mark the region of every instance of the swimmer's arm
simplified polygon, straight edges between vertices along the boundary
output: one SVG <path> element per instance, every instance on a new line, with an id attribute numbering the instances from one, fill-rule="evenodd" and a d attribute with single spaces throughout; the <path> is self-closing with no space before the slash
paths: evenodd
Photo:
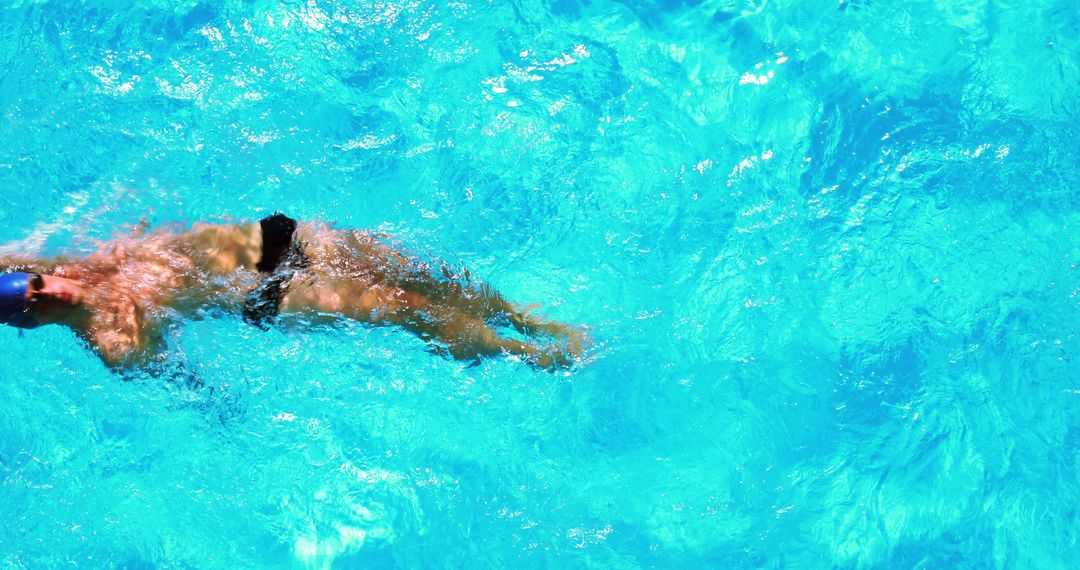
<path id="1" fill-rule="evenodd" d="M 110 311 L 99 311 L 88 325 L 82 335 L 98 354 L 105 364 L 111 368 L 140 367 L 149 362 L 155 354 L 154 349 L 158 343 L 151 342 L 140 310 L 133 303 L 112 307 Z"/>
<path id="2" fill-rule="evenodd" d="M 196 371 L 187 365 L 182 352 L 177 360 L 177 354 L 169 352 L 164 336 L 157 334 L 144 339 L 140 342 L 133 343 L 122 337 L 111 337 L 107 335 L 100 335 L 90 343 L 104 363 L 126 381 L 143 378 L 147 375 L 154 378 L 164 378 L 172 380 L 181 380 L 191 387 L 203 386 L 203 383 Z"/>
<path id="3" fill-rule="evenodd" d="M 118 331 L 98 331 L 91 332 L 87 339 L 98 355 L 107 366 L 114 369 L 127 368 L 137 368 L 150 362 L 153 353 L 137 342 Z"/>

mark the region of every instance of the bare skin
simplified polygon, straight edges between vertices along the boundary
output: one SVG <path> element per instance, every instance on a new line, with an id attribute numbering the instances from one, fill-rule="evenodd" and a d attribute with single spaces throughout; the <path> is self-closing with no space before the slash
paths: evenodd
<path id="1" fill-rule="evenodd" d="M 255 269 L 262 254 L 262 230 L 259 223 L 238 225 L 197 224 L 188 231 L 141 232 L 111 242 L 87 257 L 72 260 L 0 257 L 0 270 L 42 273 L 45 287 L 26 291 L 35 301 L 31 316 L 40 323 L 67 325 L 88 342 L 110 366 L 137 366 L 160 350 L 160 328 L 171 318 L 189 316 L 209 308 L 237 311 L 248 293 L 266 276 Z M 502 353 L 516 355 L 538 368 L 570 365 L 582 349 L 583 334 L 567 325 L 541 320 L 511 304 L 490 288 L 472 283 L 467 274 L 451 275 L 443 267 L 432 267 L 388 244 L 383 238 L 362 232 L 336 230 L 319 223 L 300 223 L 294 236 L 310 262 L 290 279 L 279 311 L 319 322 L 346 318 L 371 324 L 401 326 L 430 342 L 434 350 L 465 361 Z M 530 339 L 522 340 L 501 336 L 491 323 L 503 322 Z"/>

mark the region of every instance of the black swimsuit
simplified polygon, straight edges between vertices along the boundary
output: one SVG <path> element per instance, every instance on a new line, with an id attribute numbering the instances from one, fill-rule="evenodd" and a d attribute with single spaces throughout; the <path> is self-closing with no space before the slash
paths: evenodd
<path id="1" fill-rule="evenodd" d="M 256 265 L 257 270 L 265 276 L 260 284 L 246 296 L 244 303 L 243 317 L 246 322 L 265 329 L 270 321 L 279 313 L 280 305 L 291 279 L 296 272 L 308 266 L 309 261 L 303 252 L 303 247 L 293 238 L 298 222 L 280 213 L 276 213 L 260 221 L 262 232 L 262 252 L 260 261 Z"/>

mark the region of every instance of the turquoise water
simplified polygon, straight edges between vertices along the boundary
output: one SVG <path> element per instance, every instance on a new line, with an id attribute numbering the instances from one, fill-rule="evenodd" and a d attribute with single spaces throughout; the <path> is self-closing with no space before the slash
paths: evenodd
<path id="1" fill-rule="evenodd" d="M 588 326 L 597 344 L 578 368 L 550 375 L 502 358 L 472 368 L 431 355 L 413 335 L 386 327 L 259 331 L 234 317 L 189 321 L 169 331 L 170 361 L 194 370 L 206 386 L 149 377 L 123 382 L 63 329 L 0 330 L 0 566 L 7 568 L 93 567 L 108 568 L 810 568 L 1068 568 L 1080 557 L 1080 373 L 1077 338 L 1080 204 L 1080 12 L 1072 1 L 630 0 L 309 2 L 7 2 L 0 12 L 0 241 L 19 251 L 85 253 L 144 218 L 154 225 L 210 219 L 253 220 L 275 210 L 348 228 L 381 228 L 412 248 L 464 265 L 516 301 L 542 303 L 545 315 Z"/>

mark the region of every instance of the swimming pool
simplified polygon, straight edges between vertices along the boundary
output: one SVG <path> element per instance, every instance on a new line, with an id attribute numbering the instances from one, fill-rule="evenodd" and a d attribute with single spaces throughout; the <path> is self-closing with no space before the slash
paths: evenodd
<path id="1" fill-rule="evenodd" d="M 1 564 L 5 567 L 225 568 L 246 567 L 770 567 L 1068 567 L 1077 557 L 1080 389 L 1076 352 L 1080 148 L 1077 142 L 1080 14 L 1070 2 L 804 0 L 339 2 L 188 2 L 12 1 L 0 10 L 0 184 L 0 241 L 34 253 L 85 252 L 145 218 L 153 225 L 211 219 L 253 220 L 275 210 L 351 228 L 380 228 L 413 248 L 466 266 L 515 301 L 542 303 L 546 316 L 589 326 L 597 344 L 578 368 L 550 375 L 502 358 L 471 367 L 434 356 L 411 334 L 386 327 L 259 331 L 232 317 L 194 320 L 170 332 L 169 354 L 197 373 L 204 386 L 147 378 L 124 383 L 64 330 L 0 331 Z"/>

